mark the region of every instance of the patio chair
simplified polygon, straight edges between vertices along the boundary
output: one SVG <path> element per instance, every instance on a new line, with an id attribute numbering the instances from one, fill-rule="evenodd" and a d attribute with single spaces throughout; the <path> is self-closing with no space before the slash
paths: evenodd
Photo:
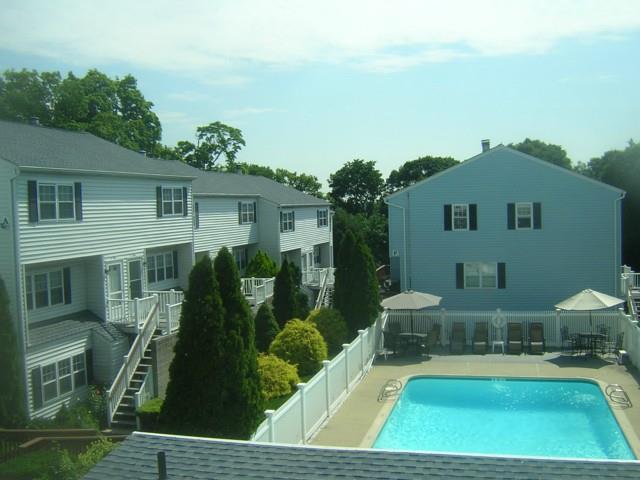
<path id="1" fill-rule="evenodd" d="M 466 342 L 466 335 L 465 324 L 462 322 L 454 322 L 453 324 L 451 336 L 450 341 L 450 352 L 453 354 L 460 354 L 464 353 L 464 349 Z"/>
<path id="2" fill-rule="evenodd" d="M 538 322 L 530 323 L 529 330 L 529 354 L 538 353 L 544 353 L 545 349 L 544 328 L 542 323 Z"/>
<path id="3" fill-rule="evenodd" d="M 618 359 L 619 364 L 621 360 L 620 353 L 623 349 L 624 335 L 624 331 L 617 334 L 615 342 L 607 342 L 606 345 L 607 353 L 615 355 Z"/>
<path id="4" fill-rule="evenodd" d="M 400 336 L 401 328 L 400 322 L 396 321 L 388 323 L 388 329 L 384 332 L 385 336 L 385 347 L 386 347 L 393 351 L 393 354 L 396 355 L 401 347 L 401 340 Z"/>
<path id="5" fill-rule="evenodd" d="M 487 350 L 488 344 L 488 322 L 477 322 L 475 326 L 473 342 L 473 353 L 485 354 Z"/>
<path id="6" fill-rule="evenodd" d="M 521 354 L 522 352 L 522 327 L 521 323 L 515 322 L 511 322 L 507 324 L 507 349 L 508 353 Z"/>
<path id="7" fill-rule="evenodd" d="M 567 351 L 567 349 L 570 349 L 572 355 L 576 353 L 579 349 L 579 345 L 578 336 L 575 334 L 570 334 L 569 331 L 568 326 L 563 326 L 560 330 L 561 336 L 561 340 L 562 346 L 561 344 L 562 351 Z"/>
<path id="8" fill-rule="evenodd" d="M 431 352 L 432 348 L 436 346 L 437 344 L 441 344 L 441 337 L 440 339 L 441 331 L 441 325 L 437 323 L 432 326 L 427 335 L 425 346 L 427 350 L 427 353 Z"/>

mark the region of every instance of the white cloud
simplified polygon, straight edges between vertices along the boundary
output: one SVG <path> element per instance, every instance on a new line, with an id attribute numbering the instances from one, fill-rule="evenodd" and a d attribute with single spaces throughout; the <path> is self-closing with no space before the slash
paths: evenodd
<path id="1" fill-rule="evenodd" d="M 257 115 L 266 113 L 279 112 L 283 112 L 283 110 L 271 108 L 244 107 L 242 108 L 227 110 L 223 112 L 226 117 L 237 117 L 251 115 Z"/>
<path id="2" fill-rule="evenodd" d="M 0 23 L 0 45 L 5 49 L 20 53 L 30 53 L 95 65 L 122 62 L 158 70 L 209 73 L 212 82 L 246 82 L 247 78 L 228 73 L 255 63 L 278 66 L 293 66 L 319 62 L 344 63 L 375 71 L 398 70 L 429 62 L 440 62 L 471 55 L 498 55 L 538 53 L 547 51 L 563 38 L 617 37 L 640 28 L 640 8 L 635 0 L 523 0 L 519 1 L 497 0 L 474 1 L 468 0 L 433 1 L 421 0 L 309 0 L 305 1 L 273 0 L 269 1 L 247 0 L 173 2 L 168 0 L 143 1 L 113 0 L 106 2 L 83 0 L 52 1 L 44 0 L 4 0 Z"/>

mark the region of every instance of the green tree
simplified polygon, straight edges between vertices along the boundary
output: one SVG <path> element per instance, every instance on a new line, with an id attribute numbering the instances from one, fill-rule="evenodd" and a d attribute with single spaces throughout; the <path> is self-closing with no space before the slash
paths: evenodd
<path id="1" fill-rule="evenodd" d="M 314 323 L 316 327 L 323 337 L 327 345 L 330 355 L 335 355 L 342 349 L 342 345 L 348 340 L 348 331 L 346 322 L 338 310 L 329 308 L 321 308 L 311 312 L 306 320 Z"/>
<path id="2" fill-rule="evenodd" d="M 256 338 L 256 347 L 259 352 L 266 352 L 274 338 L 279 333 L 280 329 L 273 313 L 271 305 L 267 303 L 263 303 L 259 308 L 256 314 L 255 320 Z"/>
<path id="3" fill-rule="evenodd" d="M 3 345 L 0 349 L 0 385 L 3 385 L 0 389 L 0 426 L 8 427 L 22 425 L 25 419 L 24 404 L 24 392 L 21 371 L 20 351 L 17 338 L 15 326 L 9 308 L 9 299 L 3 279 L 0 277 L 0 345 Z"/>
<path id="4" fill-rule="evenodd" d="M 263 278 L 271 278 L 276 276 L 278 269 L 275 261 L 271 259 L 267 253 L 260 250 L 258 250 L 247 266 L 245 273 L 246 277 Z"/>
<path id="5" fill-rule="evenodd" d="M 508 146 L 519 151 L 568 169 L 572 169 L 571 161 L 568 157 L 566 151 L 561 146 L 544 142 L 539 140 L 534 140 L 527 138 L 523 141 L 516 144 L 509 144 Z"/>
<path id="6" fill-rule="evenodd" d="M 219 435 L 226 438 L 248 439 L 257 427 L 262 416 L 264 402 L 258 369 L 254 320 L 249 306 L 241 290 L 240 276 L 233 257 L 225 246 L 218 253 L 214 262 L 214 273 L 219 287 L 224 313 L 223 342 L 223 353 L 222 364 L 224 368 L 219 390 L 222 398 L 222 413 L 219 418 Z"/>
<path id="7" fill-rule="evenodd" d="M 349 229 L 343 237 L 336 262 L 334 300 L 335 308 L 340 311 L 347 323 L 351 337 L 356 334 L 357 330 L 366 328 L 372 324 L 380 309 L 378 286 L 375 273 L 375 268 L 370 251 L 360 236 Z"/>
<path id="8" fill-rule="evenodd" d="M 356 214 L 350 214 L 344 209 L 338 208 L 334 216 L 334 258 L 338 258 L 342 239 L 348 230 L 358 234 L 370 249 L 376 265 L 384 265 L 389 263 L 388 244 L 388 222 L 386 216 L 376 210 L 372 215 Z"/>
<path id="9" fill-rule="evenodd" d="M 297 367 L 299 375 L 306 376 L 313 375 L 320 369 L 322 361 L 327 359 L 327 346 L 322 336 L 313 323 L 300 320 L 301 319 L 291 319 L 274 340 L 269 349 L 269 353 L 278 357 Z"/>
<path id="10" fill-rule="evenodd" d="M 386 188 L 389 193 L 405 188 L 419 181 L 432 176 L 453 166 L 459 163 L 451 157 L 439 157 L 425 156 L 414 160 L 405 162 L 398 170 L 393 170 L 390 174 L 386 182 Z"/>
<path id="11" fill-rule="evenodd" d="M 20 71 L 6 70 L 0 78 L 0 118 L 7 120 L 26 121 L 33 117 L 37 117 L 45 125 L 51 124 L 52 116 L 52 107 L 55 102 L 56 90 L 61 80 L 59 72 L 40 72 L 24 69 Z"/>
<path id="12" fill-rule="evenodd" d="M 340 207 L 353 214 L 371 214 L 382 193 L 384 182 L 382 175 L 376 168 L 374 161 L 367 161 L 360 159 L 354 159 L 346 164 L 336 172 L 330 175 L 329 182 L 330 191 L 329 196 L 336 207 Z"/>
<path id="13" fill-rule="evenodd" d="M 169 369 L 170 377 L 159 420 L 163 429 L 169 432 L 194 435 L 217 436 L 221 434 L 220 418 L 226 415 L 223 405 L 224 399 L 221 388 L 227 367 L 224 363 L 225 358 L 224 313 L 218 285 L 209 257 L 205 257 L 194 266 L 189 276 L 189 284 L 183 304 L 177 342 L 174 349 L 175 355 Z M 184 404 L 188 398 L 188 407 Z"/>
<path id="14" fill-rule="evenodd" d="M 274 314 L 277 321 L 281 328 L 291 319 L 294 318 L 296 306 L 296 290 L 290 265 L 285 258 L 278 273 L 275 278 L 274 285 L 273 304 Z"/>
<path id="15" fill-rule="evenodd" d="M 274 398 L 285 396 L 290 394 L 300 381 L 296 367 L 274 355 L 265 354 L 261 354 L 258 358 L 259 369 L 262 380 L 263 392 L 267 400 Z"/>
<path id="16" fill-rule="evenodd" d="M 321 196 L 320 190 L 321 185 L 316 176 L 303 173 L 298 174 L 297 172 L 279 168 L 277 168 L 273 179 L 278 182 L 289 186 L 295 189 L 308 194 L 316 196 Z"/>
<path id="17" fill-rule="evenodd" d="M 241 130 L 218 121 L 203 126 L 197 127 L 196 132 L 197 144 L 186 141 L 178 142 L 176 150 L 183 161 L 194 167 L 205 171 L 214 169 L 219 158 L 224 155 L 227 165 L 227 169 L 233 170 L 235 167 L 235 160 L 238 153 L 246 143 L 243 137 Z"/>

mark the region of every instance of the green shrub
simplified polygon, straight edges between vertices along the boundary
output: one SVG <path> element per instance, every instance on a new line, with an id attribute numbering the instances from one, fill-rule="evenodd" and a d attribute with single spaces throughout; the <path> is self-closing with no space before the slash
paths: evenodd
<path id="1" fill-rule="evenodd" d="M 48 469 L 51 464 L 57 459 L 57 453 L 49 449 L 43 449 L 21 455 L 12 459 L 0 463 L 0 478 L 5 479 L 26 480 L 36 478 Z"/>
<path id="2" fill-rule="evenodd" d="M 309 303 L 309 298 L 307 294 L 299 290 L 295 293 L 296 309 L 295 316 L 298 318 L 307 318 L 310 312 Z"/>
<path id="3" fill-rule="evenodd" d="M 117 446 L 117 445 L 107 438 L 100 438 L 90 444 L 86 450 L 78 455 L 76 463 L 76 470 L 79 478 L 83 476 L 91 470 L 97 463 Z"/>
<path id="4" fill-rule="evenodd" d="M 247 266 L 245 273 L 245 277 L 266 278 L 271 278 L 276 276 L 278 269 L 276 262 L 270 258 L 268 254 L 260 250 L 259 249 Z"/>
<path id="5" fill-rule="evenodd" d="M 321 308 L 317 310 L 313 310 L 306 320 L 314 323 L 316 327 L 323 337 L 327 345 L 330 354 L 334 355 L 342 349 L 342 345 L 347 342 L 348 330 L 346 322 L 338 310 L 327 308 Z"/>
<path id="6" fill-rule="evenodd" d="M 107 394 L 106 396 L 107 387 L 102 385 L 90 385 L 89 388 L 88 401 L 87 401 L 89 410 L 94 418 L 97 420 L 101 428 L 106 428 L 108 423 L 107 420 Z"/>
<path id="7" fill-rule="evenodd" d="M 66 449 L 60 449 L 59 445 L 55 443 L 52 451 L 52 458 L 44 470 L 38 478 L 38 480 L 77 480 L 81 478 L 86 474 L 105 456 L 117 446 L 112 441 L 106 438 L 100 438 L 89 445 L 86 450 L 74 458 Z"/>
<path id="8" fill-rule="evenodd" d="M 85 402 L 77 403 L 70 407 L 62 405 L 53 419 L 34 419 L 29 422 L 28 428 L 40 429 L 55 428 L 82 428 L 100 430 L 100 423 L 99 419 L 95 417 L 90 407 L 89 402 Z"/>
<path id="9" fill-rule="evenodd" d="M 289 395 L 300 381 L 296 367 L 288 363 L 275 355 L 260 355 L 258 358 L 258 366 L 261 378 L 263 392 L 267 400 L 285 395 Z"/>
<path id="10" fill-rule="evenodd" d="M 286 323 L 284 328 L 276 337 L 270 347 L 268 352 L 298 367 L 298 373 L 303 376 L 312 375 L 320 369 L 322 360 L 327 359 L 327 346 L 322 336 L 313 324 L 299 319 L 293 319 Z"/>
<path id="11" fill-rule="evenodd" d="M 271 305 L 267 303 L 263 303 L 256 313 L 255 322 L 256 347 L 259 352 L 266 352 L 274 339 L 279 332 L 280 329 L 273 313 Z"/>
<path id="12" fill-rule="evenodd" d="M 159 431 L 159 416 L 162 408 L 163 400 L 157 397 L 149 400 L 139 407 L 136 412 L 140 420 L 141 428 L 144 431 Z"/>

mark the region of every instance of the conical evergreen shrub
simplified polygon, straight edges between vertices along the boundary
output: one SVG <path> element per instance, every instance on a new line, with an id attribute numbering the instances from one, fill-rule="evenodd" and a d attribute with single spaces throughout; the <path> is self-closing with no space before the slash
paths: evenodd
<path id="1" fill-rule="evenodd" d="M 267 352 L 270 345 L 273 340 L 280 331 L 278 324 L 273 314 L 273 311 L 270 304 L 264 302 L 259 308 L 256 314 L 255 320 L 256 336 L 256 347 L 259 352 Z"/>
<path id="2" fill-rule="evenodd" d="M 245 277 L 266 278 L 276 277 L 278 269 L 275 261 L 270 258 L 268 254 L 260 250 L 258 250 L 247 266 L 245 273 Z"/>
<path id="3" fill-rule="evenodd" d="M 283 328 L 287 321 L 295 317 L 296 305 L 296 299 L 295 295 L 296 291 L 293 280 L 290 265 L 288 261 L 284 259 L 279 272 L 276 276 L 274 286 L 273 307 L 275 316 L 281 329 Z"/>

